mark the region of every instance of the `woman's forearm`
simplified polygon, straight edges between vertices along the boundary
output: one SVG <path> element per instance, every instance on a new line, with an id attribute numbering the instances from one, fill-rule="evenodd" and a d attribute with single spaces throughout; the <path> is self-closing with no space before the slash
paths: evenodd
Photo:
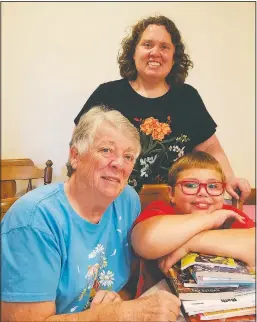
<path id="1" fill-rule="evenodd" d="M 156 259 L 165 255 L 177 249 L 195 235 L 205 230 L 211 229 L 212 221 L 212 214 L 188 214 L 184 215 L 171 215 L 155 216 L 137 224 L 132 231 L 132 245 L 135 251 L 138 255 L 147 259 Z"/>
<path id="2" fill-rule="evenodd" d="M 226 178 L 226 191 L 233 197 L 237 199 L 245 200 L 249 196 L 251 189 L 249 182 L 245 179 L 236 177 L 232 169 L 229 161 L 225 153 L 216 136 L 217 135 L 212 135 L 210 138 L 196 146 L 193 150 L 200 151 L 204 151 L 212 155 L 214 158 L 218 160 L 222 168 Z M 238 195 L 238 189 L 242 193 Z"/>
<path id="3" fill-rule="evenodd" d="M 119 303 L 110 303 L 102 304 L 93 308 L 94 309 L 90 309 L 77 313 L 65 314 L 61 314 L 52 316 L 45 321 L 49 321 L 47 322 L 54 321 L 62 322 L 79 321 L 89 322 L 94 321 L 118 321 L 122 320 L 125 321 L 124 317 L 122 316 L 122 312 L 121 308 L 122 306 L 122 302 L 117 302 Z"/>
<path id="4" fill-rule="evenodd" d="M 230 179 L 235 177 L 235 175 L 233 171 L 229 161 L 216 135 L 213 135 L 207 140 L 202 143 L 201 143 L 194 148 L 194 150 L 198 151 L 202 151 L 206 152 L 210 154 L 218 160 L 227 179 Z"/>
<path id="5" fill-rule="evenodd" d="M 238 229 L 216 230 L 205 231 L 198 234 L 191 238 L 187 243 L 187 248 L 189 251 L 222 256 L 232 257 L 243 261 L 251 266 L 255 266 L 255 227 L 250 229 Z"/>

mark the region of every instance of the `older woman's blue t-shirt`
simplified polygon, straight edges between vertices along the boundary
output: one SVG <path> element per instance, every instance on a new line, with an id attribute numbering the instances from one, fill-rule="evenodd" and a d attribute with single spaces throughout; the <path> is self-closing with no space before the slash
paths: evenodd
<path id="1" fill-rule="evenodd" d="M 140 203 L 138 195 L 133 188 L 127 186 L 119 196 L 108 208 L 98 224 L 92 224 L 78 215 L 71 206 L 64 192 L 64 185 L 58 183 L 38 188 L 26 194 L 13 205 L 5 216 L 1 223 L 2 249 L 2 276 L 1 295 L 2 301 L 13 302 L 27 302 L 56 301 L 56 314 L 79 312 L 89 307 L 96 292 L 100 289 L 118 291 L 127 283 L 130 273 L 131 255 L 130 233 L 133 222 L 140 212 Z"/>

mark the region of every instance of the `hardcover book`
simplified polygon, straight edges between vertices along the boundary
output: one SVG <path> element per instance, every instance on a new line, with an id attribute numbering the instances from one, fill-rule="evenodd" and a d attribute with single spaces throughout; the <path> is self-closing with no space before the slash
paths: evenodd
<path id="1" fill-rule="evenodd" d="M 177 295 L 181 300 L 198 300 L 215 299 L 230 298 L 235 295 L 235 288 L 231 287 L 221 287 L 223 288 L 216 287 L 207 287 L 191 288 L 183 286 L 183 281 L 181 277 L 181 270 L 178 265 L 174 265 L 169 271 L 170 277 L 166 280 L 173 293 Z M 236 288 L 237 292 L 240 288 Z M 249 289 L 246 289 L 246 293 L 247 291 Z"/>
<path id="2" fill-rule="evenodd" d="M 248 266 L 240 261 L 235 260 L 236 266 L 235 268 L 230 268 L 211 265 L 208 266 L 204 265 L 194 265 L 189 267 L 189 271 L 196 280 L 201 277 L 205 278 L 206 280 L 209 279 L 225 279 L 242 281 L 246 281 L 255 282 L 255 269 Z"/>
<path id="3" fill-rule="evenodd" d="M 228 287 L 227 282 L 227 280 L 225 281 L 218 279 L 213 280 L 209 281 L 202 281 L 200 276 L 197 280 L 196 278 L 190 270 L 193 267 L 188 267 L 188 268 L 182 271 L 181 269 L 181 279 L 185 287 L 217 287 L 221 288 Z M 235 281 L 229 281 L 229 287 L 231 287 L 235 288 L 239 286 Z"/>
<path id="4" fill-rule="evenodd" d="M 212 278 L 199 276 L 199 277 L 195 279 L 197 283 L 197 284 L 202 285 L 208 286 L 208 285 L 212 286 L 216 286 L 213 284 L 221 283 L 219 284 L 223 285 L 231 286 L 237 283 L 238 285 L 236 286 L 250 286 L 255 285 L 255 280 L 248 281 L 246 280 L 232 279 L 228 279 Z"/>

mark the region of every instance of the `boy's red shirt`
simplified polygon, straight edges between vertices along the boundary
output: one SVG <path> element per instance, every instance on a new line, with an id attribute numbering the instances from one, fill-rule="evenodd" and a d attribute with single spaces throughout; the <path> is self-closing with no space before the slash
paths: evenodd
<path id="1" fill-rule="evenodd" d="M 163 201 L 153 201 L 144 209 L 134 223 L 134 226 L 139 223 L 147 219 L 155 216 L 164 215 L 176 215 L 174 207 L 167 203 Z M 255 227 L 255 223 L 242 211 L 230 205 L 223 205 L 222 209 L 232 210 L 245 218 L 245 222 L 244 224 L 236 220 L 235 220 L 231 226 L 231 228 L 251 228 Z M 140 273 L 138 282 L 137 291 L 136 297 L 140 296 L 145 290 L 146 292 L 145 285 L 144 270 L 145 270 L 144 266 L 144 261 L 140 259 Z M 153 261 L 149 261 L 149 265 L 153 265 Z"/>

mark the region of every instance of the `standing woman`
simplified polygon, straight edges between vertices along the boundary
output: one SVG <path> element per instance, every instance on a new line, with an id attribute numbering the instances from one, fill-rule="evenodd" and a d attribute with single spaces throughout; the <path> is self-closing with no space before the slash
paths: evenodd
<path id="1" fill-rule="evenodd" d="M 221 164 L 227 180 L 227 192 L 234 197 L 239 197 L 234 189 L 239 188 L 242 192 L 241 198 L 245 199 L 250 192 L 250 186 L 246 179 L 236 178 L 225 154 L 215 134 L 217 125 L 208 112 L 197 90 L 185 83 L 189 68 L 194 66 L 185 50 L 179 31 L 173 22 L 165 16 L 154 16 L 139 21 L 132 29 L 132 34 L 122 40 L 122 47 L 118 57 L 121 79 L 102 84 L 93 92 L 75 119 L 76 126 L 81 116 L 93 106 L 99 104 L 104 104 L 123 113 L 138 129 L 140 133 L 142 152 L 129 179 L 129 184 L 139 191 L 143 184 L 160 183 L 167 183 L 168 169 L 179 157 L 194 150 L 204 151 L 214 156 Z"/>

